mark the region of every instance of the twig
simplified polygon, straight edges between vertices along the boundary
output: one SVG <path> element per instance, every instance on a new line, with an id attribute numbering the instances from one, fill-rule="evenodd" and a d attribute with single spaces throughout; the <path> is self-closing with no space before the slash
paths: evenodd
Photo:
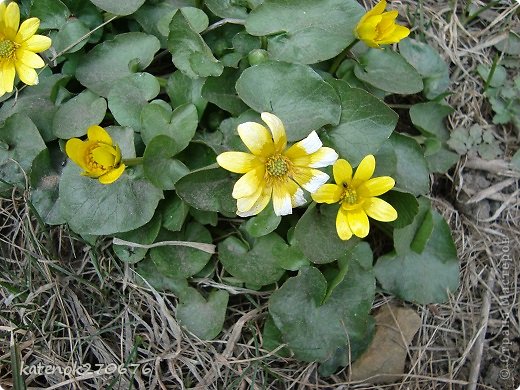
<path id="1" fill-rule="evenodd" d="M 476 390 L 477 383 L 480 370 L 481 361 L 485 339 L 486 332 L 488 324 L 491 301 L 491 295 L 495 281 L 495 274 L 492 268 L 485 284 L 486 288 L 486 292 L 483 300 L 481 316 L 481 324 L 478 336 L 474 348 L 474 352 L 470 370 L 468 390 Z"/>
<path id="2" fill-rule="evenodd" d="M 192 248 L 200 250 L 207 253 L 214 254 L 216 246 L 212 244 L 194 242 L 184 241 L 163 241 L 154 243 L 149 245 L 136 243 L 127 241 L 113 237 L 113 245 L 121 245 L 133 247 L 138 248 L 149 249 L 157 247 L 168 246 L 183 246 Z"/>
<path id="3" fill-rule="evenodd" d="M 471 197 L 465 204 L 469 204 L 476 203 L 484 199 L 489 198 L 493 195 L 499 192 L 503 189 L 508 187 L 516 182 L 516 180 L 512 178 L 508 179 L 493 185 L 492 186 L 481 191 Z"/>
<path id="4" fill-rule="evenodd" d="M 507 162 L 503 160 L 495 159 L 497 160 L 486 160 L 479 158 L 471 158 L 464 163 L 464 167 L 477 170 L 481 170 L 500 175 L 514 177 L 520 177 L 520 171 L 516 170 Z"/>

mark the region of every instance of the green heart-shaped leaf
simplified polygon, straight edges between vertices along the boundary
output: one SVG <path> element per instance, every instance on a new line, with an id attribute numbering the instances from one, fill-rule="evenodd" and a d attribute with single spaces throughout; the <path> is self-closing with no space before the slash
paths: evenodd
<path id="1" fill-rule="evenodd" d="M 272 233 L 255 240 L 253 247 L 249 249 L 247 244 L 235 237 L 229 237 L 220 243 L 218 247 L 219 259 L 227 272 L 246 283 L 259 286 L 267 285 L 278 281 L 285 271 L 280 264 L 280 260 L 288 254 L 289 247 L 282 238 L 275 233 Z"/>
<path id="2" fill-rule="evenodd" d="M 309 66 L 270 61 L 245 69 L 236 83 L 236 89 L 241 99 L 250 107 L 259 112 L 269 111 L 279 116 L 285 125 L 288 141 L 300 140 L 306 137 L 312 130 L 316 130 L 327 124 L 337 125 L 340 119 L 341 107 L 339 99 L 333 88 L 327 83 Z"/>

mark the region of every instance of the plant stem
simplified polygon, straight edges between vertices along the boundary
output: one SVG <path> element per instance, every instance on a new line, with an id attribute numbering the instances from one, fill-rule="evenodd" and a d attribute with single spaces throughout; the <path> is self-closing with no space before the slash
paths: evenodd
<path id="1" fill-rule="evenodd" d="M 127 166 L 134 166 L 139 165 L 143 163 L 143 157 L 135 157 L 137 158 L 123 159 L 122 162 Z"/>
<path id="2" fill-rule="evenodd" d="M 329 70 L 329 74 L 330 72 L 333 76 L 343 61 L 347 56 L 349 54 L 350 50 L 355 44 L 359 42 L 359 41 L 360 40 L 356 39 L 346 48 L 336 57 Z"/>

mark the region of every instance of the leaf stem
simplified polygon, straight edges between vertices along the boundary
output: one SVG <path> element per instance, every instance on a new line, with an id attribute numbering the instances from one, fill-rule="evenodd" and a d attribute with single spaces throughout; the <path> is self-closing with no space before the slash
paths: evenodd
<path id="1" fill-rule="evenodd" d="M 342 51 L 335 59 L 330 68 L 329 71 L 330 74 L 334 75 L 339 67 L 343 61 L 348 55 L 352 47 L 359 42 L 359 39 L 355 38 L 353 42 L 351 42 L 349 46 Z"/>

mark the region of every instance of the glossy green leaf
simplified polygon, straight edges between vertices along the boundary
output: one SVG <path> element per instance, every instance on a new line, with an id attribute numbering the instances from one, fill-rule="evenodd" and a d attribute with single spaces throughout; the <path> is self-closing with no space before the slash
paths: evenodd
<path id="1" fill-rule="evenodd" d="M 165 190 L 170 190 L 175 188 L 175 183 L 181 178 L 189 173 L 189 170 L 180 160 L 171 158 L 179 152 L 180 146 L 175 140 L 167 136 L 160 135 L 155 137 L 148 143 L 143 156 L 143 165 L 145 176 L 156 186 Z"/>
<path id="2" fill-rule="evenodd" d="M 141 110 L 147 103 L 158 95 L 160 90 L 160 85 L 156 78 L 148 73 L 137 73 L 118 80 L 114 82 L 113 86 L 108 94 L 108 106 L 115 119 L 120 125 L 130 127 L 137 131 L 141 130 Z"/>
<path id="3" fill-rule="evenodd" d="M 282 334 L 282 338 L 298 359 L 306 361 L 317 361 L 322 362 L 328 360 L 339 350 L 347 357 L 351 356 L 353 360 L 360 354 L 366 343 L 367 336 L 366 332 L 370 319 L 369 315 L 375 292 L 375 281 L 372 269 L 364 269 L 354 258 L 350 263 L 344 279 L 337 285 L 327 300 L 323 303 L 327 290 L 327 282 L 318 269 L 311 267 L 300 270 L 298 276 L 288 279 L 281 288 L 274 292 L 269 301 L 269 311 L 276 326 Z"/>
<path id="4" fill-rule="evenodd" d="M 196 289 L 190 288 L 177 307 L 176 316 L 180 324 L 198 337 L 205 340 L 210 340 L 216 337 L 221 331 L 224 323 L 229 295 L 226 291 L 218 290 L 211 292 L 206 300 Z"/>
<path id="5" fill-rule="evenodd" d="M 430 188 L 428 167 L 421 148 L 413 138 L 399 133 L 393 133 L 387 142 L 384 143 L 376 155 L 376 170 L 374 176 L 390 176 L 396 180 L 396 188 L 409 192 L 415 195 L 419 195 L 428 193 Z"/>
<path id="6" fill-rule="evenodd" d="M 36 17 L 40 19 L 40 28 L 45 30 L 48 29 L 60 29 L 67 21 L 70 16 L 70 12 L 67 6 L 61 0 L 38 0 L 36 1 L 32 1 L 30 13 L 30 17 Z"/>
<path id="7" fill-rule="evenodd" d="M 186 278 L 192 276 L 201 271 L 211 258 L 211 254 L 191 247 L 181 246 L 166 245 L 152 248 L 149 253 L 151 258 L 157 267 L 159 272 L 174 278 Z M 211 235 L 205 227 L 195 222 L 187 223 L 182 232 L 171 232 L 166 230 L 162 230 L 157 237 L 157 241 L 187 241 L 203 243 L 211 243 L 212 239 Z"/>
<path id="8" fill-rule="evenodd" d="M 264 236 L 272 232 L 277 228 L 281 221 L 281 217 L 276 215 L 273 209 L 271 202 L 266 208 L 257 215 L 251 218 L 249 218 L 243 226 L 246 232 L 253 237 L 259 237 Z"/>
<path id="9" fill-rule="evenodd" d="M 233 0 L 206 0 L 205 4 L 209 9 L 212 13 L 222 18 L 232 18 L 243 19 L 247 17 L 247 9 L 244 5 L 244 2 Z"/>
<path id="10" fill-rule="evenodd" d="M 449 133 L 444 123 L 446 117 L 454 111 L 452 107 L 434 102 L 428 102 L 424 103 L 413 104 L 410 110 L 410 117 L 414 126 L 426 136 L 433 136 L 437 138 L 441 141 L 447 141 L 449 138 Z"/>
<path id="11" fill-rule="evenodd" d="M 259 286 L 267 285 L 277 282 L 286 271 L 279 264 L 280 259 L 285 257 L 289 247 L 282 238 L 275 233 L 270 234 L 256 239 L 251 249 L 244 242 L 233 236 L 227 238 L 218 245 L 219 260 L 223 265 L 225 270 L 235 277 L 246 283 Z"/>
<path id="12" fill-rule="evenodd" d="M 410 38 L 402 40 L 399 44 L 399 52 L 417 71 L 422 76 L 424 84 L 424 94 L 427 99 L 434 99 L 448 89 L 450 82 L 448 66 L 436 51 L 428 44 Z"/>
<path id="13" fill-rule="evenodd" d="M 342 241 L 337 234 L 335 221 L 339 206 L 337 205 L 322 205 L 319 207 L 311 205 L 297 223 L 294 234 L 296 245 L 311 262 L 318 264 L 329 263 L 337 260 L 344 256 L 345 252 L 355 246 L 358 241 L 356 237 L 346 241 Z"/>
<path id="14" fill-rule="evenodd" d="M 459 264 L 456 250 L 449 227 L 440 214 L 430 209 L 428 202 L 422 201 L 420 205 L 420 210 L 412 224 L 402 229 L 394 229 L 395 252 L 380 257 L 375 266 L 375 272 L 378 280 L 384 289 L 402 299 L 422 304 L 447 302 L 449 293 L 454 293 L 458 287 Z"/>
<path id="15" fill-rule="evenodd" d="M 89 29 L 81 20 L 72 18 L 68 20 L 64 26 L 55 34 L 52 37 L 52 45 L 54 49 L 58 53 L 64 52 L 71 53 L 77 52 L 79 50 L 87 44 L 88 40 Z"/>
<path id="16" fill-rule="evenodd" d="M 160 44 L 157 38 L 151 35 L 138 32 L 131 32 L 117 35 L 113 40 L 105 41 L 99 44 L 86 54 L 76 70 L 76 78 L 80 83 L 94 92 L 102 96 L 107 96 L 114 83 L 118 80 L 147 67 L 153 59 L 154 55 L 160 48 Z"/>
<path id="17" fill-rule="evenodd" d="M 153 243 L 159 232 L 161 225 L 161 218 L 160 214 L 155 214 L 153 218 L 146 224 L 134 230 L 124 233 L 116 234 L 117 238 L 130 242 L 147 245 Z M 121 261 L 129 263 L 136 263 L 144 259 L 149 249 L 123 245 L 114 245 L 112 247 L 115 253 Z"/>
<path id="18" fill-rule="evenodd" d="M 119 179 L 110 185 L 101 184 L 98 180 L 86 177 L 81 175 L 81 169 L 69 161 L 63 172 L 59 193 L 61 204 L 61 212 L 72 230 L 80 234 L 106 235 L 133 230 L 147 223 L 152 217 L 159 201 L 162 197 L 162 191 L 142 177 L 142 169 L 138 167 L 127 169 Z"/>
<path id="19" fill-rule="evenodd" d="M 193 78 L 213 76 L 218 76 L 223 72 L 223 67 L 214 57 L 210 49 L 201 37 L 191 26 L 182 12 L 177 12 L 172 19 L 170 23 L 170 30 L 168 38 L 168 48 L 172 55 L 172 60 L 175 66 L 189 77 Z"/>
<path id="20" fill-rule="evenodd" d="M 25 114 L 19 114 L 15 114 L 0 124 L 0 142 L 4 145 L 0 149 L 0 181 L 25 188 L 26 186 L 26 175 L 30 172 L 33 161 L 42 151 L 47 148 L 35 125 Z"/>
<path id="21" fill-rule="evenodd" d="M 259 112 L 269 111 L 280 117 L 286 128 L 288 140 L 293 141 L 304 139 L 312 130 L 316 130 L 327 124 L 337 125 L 340 119 L 341 107 L 339 99 L 333 88 L 327 83 L 313 70 L 309 66 L 276 62 L 266 62 L 261 64 L 248 68 L 241 75 L 236 84 L 236 89 L 241 99 L 250 107 Z"/>
<path id="22" fill-rule="evenodd" d="M 195 134 L 198 123 L 198 117 L 196 107 L 192 104 L 186 104 L 177 108 L 172 112 L 167 110 L 163 107 L 153 103 L 145 106 L 141 113 L 141 119 L 142 129 L 141 134 L 143 141 L 147 144 L 154 138 L 159 135 L 164 135 L 172 138 L 176 143 L 177 147 L 175 153 L 172 152 L 172 155 L 176 154 L 186 148 Z"/>
<path id="23" fill-rule="evenodd" d="M 169 197 L 166 201 L 164 206 L 162 210 L 163 220 L 163 227 L 170 231 L 180 231 L 183 226 L 189 211 L 190 207 L 176 195 L 174 195 Z"/>
<path id="24" fill-rule="evenodd" d="M 218 77 L 209 77 L 204 84 L 202 91 L 202 95 L 204 99 L 231 113 L 233 116 L 237 116 L 248 109 L 248 108 L 237 95 L 235 88 L 235 84 L 241 74 L 238 71 L 230 68 L 225 68 L 222 74 Z"/>
<path id="25" fill-rule="evenodd" d="M 178 195 L 187 203 L 198 210 L 223 212 L 229 214 L 234 214 L 236 210 L 236 202 L 231 196 L 233 187 L 236 180 L 231 177 L 229 173 L 222 169 L 202 169 L 191 173 L 185 176 L 176 183 L 176 190 Z"/>
<path id="26" fill-rule="evenodd" d="M 169 77 L 167 82 L 166 91 L 171 101 L 172 106 L 175 108 L 188 103 L 193 103 L 196 107 L 200 118 L 207 104 L 207 100 L 202 97 L 202 87 L 206 80 L 201 78 L 193 79 L 180 72 L 182 71 L 177 70 Z"/>
<path id="27" fill-rule="evenodd" d="M 105 11 L 115 15 L 129 15 L 135 12 L 146 0 L 123 0 L 125 1 L 117 0 L 89 0 L 94 4 Z"/>
<path id="28" fill-rule="evenodd" d="M 33 206 L 40 217 L 46 224 L 53 225 L 58 225 L 66 222 L 60 213 L 59 184 L 63 162 L 66 161 L 66 156 L 56 147 L 51 147 L 42 150 L 34 160 L 30 174 L 30 182 L 31 186 L 30 197 L 30 201 Z"/>
<path id="29" fill-rule="evenodd" d="M 262 347 L 268 351 L 272 351 L 276 349 L 283 344 L 282 335 L 274 323 L 274 321 L 270 315 L 269 315 L 264 323 L 264 327 L 262 333 Z M 283 348 L 278 349 L 276 353 L 277 356 L 285 357 L 289 357 L 291 354 L 289 350 L 285 347 L 281 347 Z"/>
<path id="30" fill-rule="evenodd" d="M 417 93 L 423 90 L 423 84 L 422 79 L 414 67 L 409 64 L 402 56 L 388 48 L 384 49 L 370 49 L 359 58 L 359 63 L 355 68 L 355 75 L 361 80 L 378 88 L 392 93 L 401 94 L 412 94 Z"/>
<path id="31" fill-rule="evenodd" d="M 349 87 L 346 82 L 338 80 L 332 84 L 336 89 L 340 97 L 342 107 L 340 124 L 330 128 L 324 136 L 326 143 L 337 151 L 341 158 L 347 159 L 351 164 L 356 165 L 368 154 L 375 154 L 383 142 L 388 139 L 397 123 L 398 115 L 383 102 L 367 92 L 361 89 Z"/>
<path id="32" fill-rule="evenodd" d="M 86 134 L 88 128 L 92 125 L 97 125 L 101 123 L 105 116 L 107 108 L 107 103 L 105 99 L 100 97 L 89 90 L 86 90 L 81 93 L 60 106 L 56 112 L 52 124 L 53 132 L 56 137 L 66 139 L 76 137 L 80 137 Z"/>
<path id="33" fill-rule="evenodd" d="M 21 91 L 16 98 L 12 98 L 2 103 L 0 110 L 0 120 L 4 120 L 16 113 L 22 113 L 31 119 L 38 129 L 44 141 L 50 141 L 55 139 L 52 129 L 52 124 L 54 116 L 58 108 L 51 98 L 53 92 L 57 86 L 67 80 L 67 76 L 60 74 L 50 75 L 52 76 L 41 77 L 38 85 L 32 86 Z"/>
<path id="34" fill-rule="evenodd" d="M 268 51 L 274 59 L 290 62 L 310 64 L 320 62 L 335 57 L 355 39 L 354 32 L 355 27 L 364 12 L 363 8 L 354 0 L 323 0 L 318 2 L 314 0 L 265 0 L 259 7 L 252 11 L 246 21 L 246 29 L 251 35 L 262 36 L 268 36 Z"/>

